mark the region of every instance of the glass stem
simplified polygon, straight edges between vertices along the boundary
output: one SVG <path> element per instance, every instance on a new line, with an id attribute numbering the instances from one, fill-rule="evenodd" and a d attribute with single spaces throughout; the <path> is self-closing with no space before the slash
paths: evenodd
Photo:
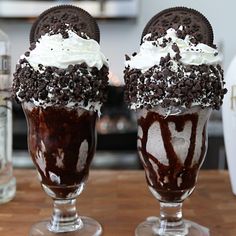
<path id="1" fill-rule="evenodd" d="M 160 228 L 166 231 L 173 229 L 180 229 L 184 227 L 184 224 L 182 216 L 182 203 L 168 203 L 160 202 Z"/>
<path id="2" fill-rule="evenodd" d="M 64 200 L 62 200 L 54 199 L 54 205 L 53 214 L 49 225 L 48 226 L 49 231 L 56 232 L 54 233 L 64 232 L 68 232 L 75 231 L 81 228 L 83 225 L 82 221 L 78 215 L 76 209 L 76 199 Z"/>

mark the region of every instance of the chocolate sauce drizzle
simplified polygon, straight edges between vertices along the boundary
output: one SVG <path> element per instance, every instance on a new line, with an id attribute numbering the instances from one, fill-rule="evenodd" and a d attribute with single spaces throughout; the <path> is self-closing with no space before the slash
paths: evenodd
<path id="1" fill-rule="evenodd" d="M 54 192 L 55 196 L 58 198 L 66 198 L 68 195 L 77 191 L 79 185 L 83 183 L 88 178 L 90 164 L 94 155 L 96 143 L 95 134 L 95 125 L 97 114 L 94 112 L 84 111 L 84 113 L 78 116 L 78 109 L 70 109 L 50 107 L 45 108 L 39 107 L 34 107 L 32 111 L 25 109 L 24 110 L 27 119 L 28 127 L 28 144 L 31 157 L 41 176 L 42 180 L 41 182 Z M 82 158 L 79 154 L 80 146 L 85 139 L 88 143 L 87 158 L 83 168 L 79 171 L 77 168 L 78 159 Z M 46 150 L 42 153 L 46 164 L 45 171 L 41 169 L 37 161 L 37 151 L 42 149 L 42 141 Z M 54 153 L 58 153 L 58 149 L 62 150 L 64 155 L 63 162 L 63 166 L 59 167 L 56 163 L 57 159 Z M 50 172 L 51 172 L 60 177 L 60 183 L 53 181 L 50 177 Z"/>
<path id="2" fill-rule="evenodd" d="M 148 111 L 146 118 L 140 117 L 137 121 L 143 132 L 143 138 L 137 137 L 141 142 L 141 147 L 138 147 L 138 151 L 142 154 L 144 162 L 143 164 L 146 174 L 146 178 L 149 186 L 160 195 L 161 199 L 158 200 L 169 202 L 175 202 L 182 201 L 183 196 L 190 193 L 193 189 L 196 183 L 198 171 L 203 161 L 206 150 L 206 122 L 203 128 L 202 137 L 201 151 L 199 159 L 197 163 L 193 163 L 193 160 L 196 142 L 196 134 L 199 117 L 197 113 L 178 115 L 179 116 L 172 115 L 165 117 L 155 112 Z M 189 149 L 188 150 L 186 159 L 182 164 L 174 149 L 171 139 L 171 132 L 168 125 L 172 121 L 175 125 L 176 132 L 183 132 L 185 125 L 189 120 L 192 124 Z M 165 165 L 158 161 L 158 158 L 149 153 L 147 149 L 148 133 L 150 126 L 157 121 L 160 125 L 161 133 L 169 165 Z M 150 161 L 150 160 L 156 164 L 158 168 L 156 171 Z M 179 176 L 182 180 L 182 182 L 178 184 L 178 180 Z M 165 181 L 167 177 L 169 181 Z"/>

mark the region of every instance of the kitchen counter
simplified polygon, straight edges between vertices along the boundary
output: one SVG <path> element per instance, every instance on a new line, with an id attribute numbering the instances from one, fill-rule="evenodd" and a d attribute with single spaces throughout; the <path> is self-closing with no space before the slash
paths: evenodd
<path id="1" fill-rule="evenodd" d="M 78 209 L 80 214 L 93 217 L 99 221 L 103 226 L 104 231 L 103 236 L 133 236 L 136 225 L 149 216 L 159 214 L 159 205 L 149 191 L 146 184 L 143 171 L 119 171 L 99 170 L 97 171 L 91 171 L 89 182 L 83 193 L 78 199 Z M 236 197 L 231 193 L 228 171 L 201 171 L 197 187 L 193 194 L 184 204 L 184 214 L 185 218 L 195 221 L 207 227 L 209 227 L 213 236 L 236 236 Z M 17 178 L 17 191 L 15 199 L 8 203 L 0 206 L 0 236 L 7 236 L 12 235 L 23 236 L 28 235 L 29 229 L 33 223 L 49 217 L 52 210 L 52 201 L 42 190 L 36 176 L 36 171 L 20 169 L 22 170 L 15 170 L 15 175 Z"/>

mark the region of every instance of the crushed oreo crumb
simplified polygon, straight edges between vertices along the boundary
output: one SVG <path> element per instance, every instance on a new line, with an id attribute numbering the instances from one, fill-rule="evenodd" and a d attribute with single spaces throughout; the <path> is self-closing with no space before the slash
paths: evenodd
<path id="1" fill-rule="evenodd" d="M 153 108 L 159 105 L 164 108 L 171 106 L 177 107 L 182 106 L 189 108 L 194 104 L 199 104 L 202 108 L 211 107 L 218 110 L 222 104 L 223 98 L 227 91 L 224 85 L 223 71 L 220 65 L 215 66 L 203 64 L 199 66 L 191 65 L 183 65 L 182 63 L 170 60 L 168 61 L 163 56 L 160 61 L 160 65 L 156 65 L 149 69 L 144 74 L 140 69 L 125 68 L 124 74 L 125 84 L 125 99 L 130 108 L 135 109 L 143 108 L 143 107 L 148 109 Z M 172 63 L 177 63 L 177 71 L 172 68 Z M 180 54 L 177 53 L 176 56 Z"/>
<path id="2" fill-rule="evenodd" d="M 60 33 L 64 39 L 69 38 L 69 36 L 68 31 L 70 30 L 77 34 L 82 38 L 86 39 L 90 39 L 89 38 L 86 33 L 83 32 L 78 30 L 75 26 L 68 24 L 62 23 L 58 22 L 60 23 L 57 23 L 51 26 L 50 27 L 48 31 L 49 35 L 59 34 Z"/>
<path id="3" fill-rule="evenodd" d="M 131 60 L 131 59 L 126 53 L 125 58 L 126 61 Z"/>
<path id="4" fill-rule="evenodd" d="M 24 55 L 27 57 L 31 56 L 30 55 L 30 51 L 27 51 L 27 53 L 26 51 Z"/>
<path id="5" fill-rule="evenodd" d="M 36 102 L 40 105 L 48 104 L 58 106 L 64 106 L 70 103 L 72 103 L 86 107 L 89 103 L 98 102 L 102 103 L 106 100 L 108 84 L 108 69 L 105 65 L 99 70 L 95 67 L 90 68 L 85 64 L 70 65 L 65 69 L 60 69 L 56 67 L 38 65 L 39 70 L 34 70 L 26 59 L 21 59 L 16 67 L 16 70 L 14 74 L 13 87 L 13 96 L 17 102 Z"/>
<path id="6" fill-rule="evenodd" d="M 172 46 L 172 50 L 177 53 L 180 53 L 180 50 L 176 43 L 175 42 Z"/>

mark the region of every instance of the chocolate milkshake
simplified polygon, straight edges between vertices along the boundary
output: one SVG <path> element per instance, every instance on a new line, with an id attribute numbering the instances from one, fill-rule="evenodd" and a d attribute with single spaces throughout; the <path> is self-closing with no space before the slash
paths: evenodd
<path id="1" fill-rule="evenodd" d="M 202 109 L 197 106 L 194 107 L 182 112 L 178 115 L 167 115 L 162 107 L 151 110 L 142 109 L 138 113 L 138 123 L 139 127 L 138 132 L 138 152 L 146 172 L 147 182 L 152 193 L 160 200 L 166 202 L 181 202 L 192 192 L 196 184 L 197 177 L 199 168 L 200 168 L 204 159 L 207 148 L 207 122 L 211 112 L 211 109 Z"/>
<path id="2" fill-rule="evenodd" d="M 181 202 L 194 190 L 199 170 L 203 162 L 207 148 L 207 123 L 212 109 L 219 109 L 222 104 L 223 97 L 226 92 L 223 80 L 223 71 L 220 65 L 221 58 L 216 48 L 213 44 L 213 35 L 211 26 L 207 19 L 200 13 L 191 9 L 178 7 L 165 10 L 152 18 L 145 28 L 143 33 L 140 52 L 126 57 L 125 79 L 126 87 L 126 99 L 131 109 L 136 110 L 138 115 L 138 152 L 145 170 L 147 182 L 152 193 L 162 202 Z"/>
<path id="3" fill-rule="evenodd" d="M 15 99 L 22 105 L 28 124 L 28 140 L 29 152 L 38 171 L 44 190 L 52 197 L 58 199 L 68 199 L 76 197 L 82 190 L 89 173 L 89 168 L 96 148 L 95 123 L 101 107 L 106 98 L 106 92 L 108 84 L 108 62 L 100 50 L 99 41 L 99 29 L 93 18 L 83 10 L 72 6 L 60 6 L 48 10 L 37 19 L 32 28 L 30 36 L 31 44 L 30 50 L 22 56 L 16 68 L 13 87 Z"/>
<path id="4" fill-rule="evenodd" d="M 52 197 L 65 199 L 66 198 L 72 198 L 78 195 L 88 176 L 90 164 L 94 155 L 96 143 L 95 132 L 95 124 L 97 115 L 95 112 L 86 110 L 82 108 L 71 109 L 59 107 L 50 107 L 44 108 L 36 106 L 30 103 L 23 103 L 23 107 L 28 125 L 28 137 L 29 151 L 34 163 L 37 168 L 42 185 L 45 191 Z"/>

